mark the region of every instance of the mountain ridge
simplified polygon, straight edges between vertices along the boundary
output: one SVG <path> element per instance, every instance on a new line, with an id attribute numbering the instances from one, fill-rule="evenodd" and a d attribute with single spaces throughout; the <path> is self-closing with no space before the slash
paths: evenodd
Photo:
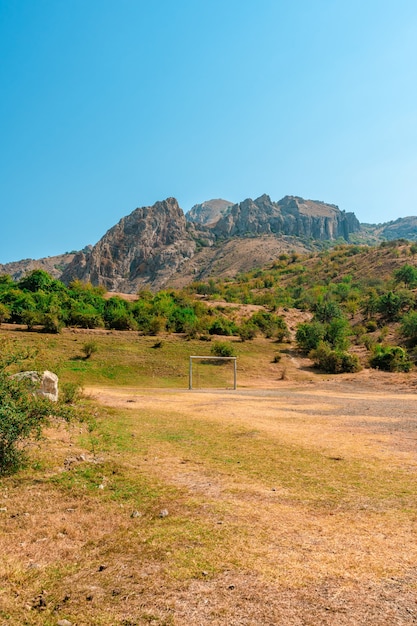
<path id="1" fill-rule="evenodd" d="M 97 243 L 75 254 L 46 258 L 35 261 L 28 259 L 0 266 L 0 273 L 9 273 L 16 279 L 38 266 L 66 283 L 76 279 L 103 286 L 109 291 L 134 293 L 143 288 L 157 290 L 173 286 L 182 286 L 195 280 L 221 274 L 229 276 L 267 263 L 283 253 L 294 252 L 303 253 L 339 240 L 361 242 L 365 243 L 369 240 L 395 239 L 395 232 L 404 232 L 417 238 L 417 218 L 403 218 L 381 225 L 361 225 L 354 214 L 340 210 L 338 206 L 320 201 L 306 200 L 298 196 L 286 196 L 275 203 L 266 193 L 253 200 L 249 198 L 234 204 L 222 199 L 209 200 L 195 206 L 185 214 L 175 198 L 168 198 L 153 205 L 135 209 L 107 231 Z"/>

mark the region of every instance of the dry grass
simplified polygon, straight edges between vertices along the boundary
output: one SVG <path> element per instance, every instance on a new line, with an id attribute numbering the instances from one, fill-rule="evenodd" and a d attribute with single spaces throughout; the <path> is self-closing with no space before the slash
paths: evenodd
<path id="1" fill-rule="evenodd" d="M 411 624 L 417 621 L 416 588 L 416 460 L 415 394 L 384 392 L 357 382 L 332 382 L 314 385 L 285 382 L 277 389 L 218 392 L 100 388 L 88 389 L 95 401 L 104 405 L 95 431 L 56 424 L 39 447 L 31 451 L 38 468 L 1 482 L 0 543 L 0 624 L 52 625 L 64 617 L 79 625 L 181 625 L 360 624 Z M 159 517 L 164 508 L 169 515 Z"/>

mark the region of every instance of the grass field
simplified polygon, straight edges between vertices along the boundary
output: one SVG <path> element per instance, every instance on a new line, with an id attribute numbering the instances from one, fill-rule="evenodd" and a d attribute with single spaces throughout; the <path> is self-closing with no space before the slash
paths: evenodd
<path id="1" fill-rule="evenodd" d="M 384 378 L 380 388 L 362 377 L 316 377 L 298 368 L 286 352 L 278 364 L 272 362 L 276 352 L 285 348 L 265 339 L 234 344 L 238 357 L 238 391 L 206 389 L 188 392 L 188 356 L 202 351 L 203 342 L 164 337 L 160 348 L 152 347 L 159 338 L 140 337 L 133 333 L 93 334 L 99 350 L 89 359 L 82 359 L 82 344 L 93 336 L 70 332 L 57 337 L 5 330 L 3 334 L 40 346 L 35 365 L 58 370 L 62 381 L 82 383 L 87 398 L 83 400 L 96 413 L 94 425 L 52 423 L 43 440 L 30 446 L 31 466 L 19 474 L 0 481 L 0 624 L 55 625 L 64 618 L 76 625 L 232 625 L 373 625 L 414 624 L 417 620 L 416 472 L 417 468 L 414 379 L 408 378 L 409 388 L 401 393 Z M 214 387 L 225 383 L 210 374 Z"/>

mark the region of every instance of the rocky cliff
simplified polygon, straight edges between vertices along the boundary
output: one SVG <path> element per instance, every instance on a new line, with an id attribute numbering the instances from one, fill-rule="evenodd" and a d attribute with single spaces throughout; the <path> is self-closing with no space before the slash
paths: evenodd
<path id="1" fill-rule="evenodd" d="M 172 275 L 181 272 L 182 265 L 196 253 L 198 231 L 191 224 L 187 223 L 183 212 L 174 198 L 169 198 L 152 206 L 138 208 L 109 230 L 88 254 L 79 253 L 64 271 L 61 278 L 66 283 L 76 278 L 105 286 L 109 291 L 134 292 L 145 285 L 159 290 L 164 286 Z"/>
<path id="2" fill-rule="evenodd" d="M 233 203 L 222 199 L 213 199 L 202 203 L 194 205 L 186 215 L 186 219 L 191 222 L 206 225 L 214 224 L 223 216 L 224 216 L 233 205 Z"/>
<path id="3" fill-rule="evenodd" d="M 254 200 L 248 199 L 238 204 L 233 205 L 225 215 L 221 217 L 212 228 L 217 237 L 225 238 L 240 236 L 268 234 L 285 235 L 322 240 L 332 240 L 340 238 L 349 239 L 349 235 L 360 230 L 360 224 L 354 214 L 341 211 L 337 206 L 292 196 L 287 196 L 278 202 L 273 202 L 268 195 L 264 195 Z"/>

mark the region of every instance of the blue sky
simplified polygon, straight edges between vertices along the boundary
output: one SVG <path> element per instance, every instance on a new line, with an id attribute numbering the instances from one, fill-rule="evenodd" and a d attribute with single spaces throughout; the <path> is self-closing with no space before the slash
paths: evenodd
<path id="1" fill-rule="evenodd" d="M 268 193 L 274 201 L 288 194 L 334 203 L 346 211 L 354 211 L 361 222 L 381 222 L 417 213 L 417 2 L 411 0 L 7 0 L 0 0 L 0 262 L 48 256 L 96 243 L 109 227 L 136 208 L 174 195 L 186 212 L 195 203 L 219 197 L 236 202 Z"/>

